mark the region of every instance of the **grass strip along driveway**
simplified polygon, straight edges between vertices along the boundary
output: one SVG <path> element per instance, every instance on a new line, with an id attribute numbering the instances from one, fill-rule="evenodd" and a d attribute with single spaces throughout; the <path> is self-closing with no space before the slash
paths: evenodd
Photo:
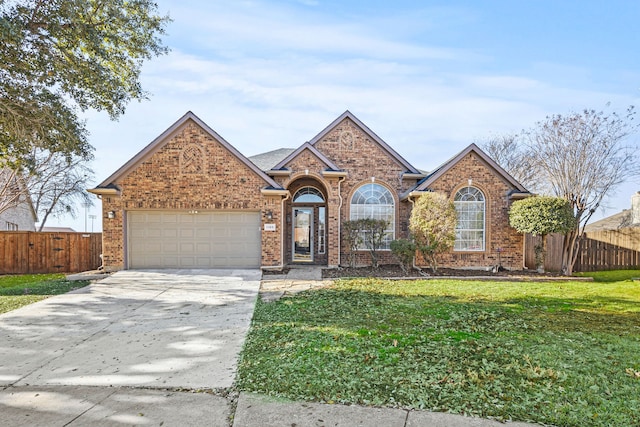
<path id="1" fill-rule="evenodd" d="M 389 281 L 377 279 L 339 280 L 330 288 L 303 293 L 271 303 L 258 302 L 252 326 L 243 352 L 238 383 L 239 389 L 292 399 L 425 409 L 507 420 L 529 421 L 562 426 L 640 425 L 640 283 L 625 279 L 640 275 L 637 271 L 610 279 L 610 275 L 596 275 L 596 282 L 506 282 L 439 280 L 417 281 Z"/>
<path id="2" fill-rule="evenodd" d="M 0 276 L 0 314 L 7 312 L 44 299 L 50 296 L 55 295 L 62 294 L 81 287 L 87 286 L 89 281 L 67 281 L 64 274 L 35 274 L 33 275 L 16 275 Z"/>

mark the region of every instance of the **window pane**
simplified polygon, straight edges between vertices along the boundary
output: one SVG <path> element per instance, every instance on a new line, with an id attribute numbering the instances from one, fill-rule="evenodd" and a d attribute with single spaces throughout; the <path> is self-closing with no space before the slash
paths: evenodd
<path id="1" fill-rule="evenodd" d="M 324 198 L 321 192 L 317 189 L 313 187 L 303 187 L 294 194 L 293 201 L 295 203 L 320 203 L 324 202 Z"/>
<path id="2" fill-rule="evenodd" d="M 369 218 L 385 220 L 388 224 L 385 236 L 383 240 L 382 249 L 390 249 L 390 243 L 395 237 L 394 233 L 395 227 L 395 203 L 392 193 L 385 187 L 378 184 L 372 183 L 363 185 L 357 189 L 352 197 L 350 209 L 350 219 L 355 220 Z M 361 237 L 364 243 L 358 248 L 362 250 L 368 249 L 369 236 L 362 232 Z"/>
<path id="3" fill-rule="evenodd" d="M 318 210 L 318 254 L 324 254 L 326 246 L 325 243 L 325 208 L 321 206 Z"/>
<path id="4" fill-rule="evenodd" d="M 454 203 L 458 216 L 458 221 L 456 229 L 456 238 L 454 246 L 454 250 L 459 251 L 484 251 L 485 247 L 485 198 L 483 194 L 479 189 L 472 187 L 466 187 L 459 190 L 454 197 Z"/>

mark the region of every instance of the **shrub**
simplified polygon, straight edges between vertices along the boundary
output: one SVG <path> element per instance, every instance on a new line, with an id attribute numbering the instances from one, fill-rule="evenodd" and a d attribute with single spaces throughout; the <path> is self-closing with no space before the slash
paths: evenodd
<path id="1" fill-rule="evenodd" d="M 382 247 L 386 233 L 386 230 L 388 226 L 388 222 L 384 220 L 368 218 L 356 220 L 360 226 L 360 230 L 363 235 L 362 239 L 370 254 L 373 268 L 378 268 L 379 264 L 378 250 Z"/>
<path id="2" fill-rule="evenodd" d="M 394 256 L 397 258 L 401 268 L 405 274 L 407 274 L 412 264 L 413 259 L 415 255 L 416 249 L 416 244 L 412 240 L 406 239 L 400 239 L 394 240 L 390 243 L 390 248 Z"/>
<path id="3" fill-rule="evenodd" d="M 457 215 L 454 204 L 443 195 L 438 193 L 425 193 L 419 197 L 414 206 L 410 218 L 410 230 L 414 237 L 417 248 L 435 273 L 437 269 L 437 255 L 447 251 L 453 247 L 455 240 L 455 230 L 457 222 Z"/>
<path id="4" fill-rule="evenodd" d="M 359 223 L 355 220 L 347 220 L 342 223 L 342 238 L 347 248 L 348 252 L 348 261 L 349 267 L 355 267 L 355 258 L 357 249 L 361 245 L 362 241 L 359 228 Z"/>
<path id="5" fill-rule="evenodd" d="M 521 233 L 527 233 L 537 236 L 541 236 L 541 243 L 535 247 L 535 256 L 537 267 L 539 271 L 544 271 L 544 263 L 546 252 L 546 235 L 550 233 L 559 233 L 564 234 L 575 228 L 576 221 L 571 207 L 568 201 L 563 198 L 547 196 L 536 196 L 514 202 L 511 207 L 509 214 L 509 221 L 511 226 Z"/>

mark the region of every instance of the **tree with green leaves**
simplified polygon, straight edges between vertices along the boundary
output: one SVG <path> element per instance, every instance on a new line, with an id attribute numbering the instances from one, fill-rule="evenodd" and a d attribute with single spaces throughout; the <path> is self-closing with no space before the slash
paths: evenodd
<path id="1" fill-rule="evenodd" d="M 521 233 L 527 233 L 541 237 L 541 243 L 535 247 L 536 257 L 536 262 L 538 271 L 543 272 L 546 253 L 546 236 L 551 233 L 555 233 L 566 234 L 575 228 L 576 220 L 570 204 L 566 199 L 558 197 L 546 196 L 537 196 L 515 201 L 510 208 L 509 217 L 510 225 Z"/>
<path id="2" fill-rule="evenodd" d="M 425 261 L 427 261 L 434 272 L 437 272 L 437 259 L 438 255 L 452 249 L 455 242 L 455 231 L 457 223 L 457 215 L 454 204 L 442 194 L 433 192 L 423 194 L 418 198 L 413 207 L 410 218 L 409 228 L 417 247 Z"/>
<path id="3" fill-rule="evenodd" d="M 35 147 L 55 153 L 85 157 L 92 152 L 84 122 L 78 118 L 78 112 L 90 109 L 105 111 L 114 119 L 123 113 L 127 104 L 134 99 L 141 100 L 147 97 L 139 82 L 141 67 L 144 61 L 167 52 L 159 37 L 164 31 L 169 17 L 159 15 L 156 4 L 149 0 L 22 0 L 18 1 L 0 0 L 0 117 L 0 167 L 19 168 L 24 159 Z"/>

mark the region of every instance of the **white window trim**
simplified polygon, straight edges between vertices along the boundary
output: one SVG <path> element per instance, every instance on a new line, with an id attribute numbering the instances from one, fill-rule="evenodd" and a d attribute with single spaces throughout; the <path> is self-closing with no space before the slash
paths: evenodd
<path id="1" fill-rule="evenodd" d="M 461 229 L 456 226 L 456 235 L 460 231 L 476 231 L 474 232 L 482 231 L 482 243 L 481 248 L 477 249 L 471 249 L 467 248 L 463 249 L 456 248 L 457 238 L 454 244 L 454 252 L 486 252 L 487 221 L 486 217 L 487 205 L 487 198 L 482 190 L 474 186 L 467 186 L 461 188 L 457 190 L 454 196 L 454 205 L 456 208 L 456 212 L 458 209 L 458 204 L 467 203 L 478 203 L 478 201 L 455 201 L 455 196 L 460 192 L 468 188 L 472 188 L 478 191 L 482 195 L 483 211 L 483 229 Z"/>
<path id="2" fill-rule="evenodd" d="M 384 185 L 377 183 L 372 183 L 368 182 L 357 186 L 354 190 L 350 200 L 350 220 L 355 220 L 365 218 L 373 218 L 370 216 L 354 217 L 355 211 L 354 206 L 368 206 L 372 208 L 377 207 L 383 207 L 390 208 L 392 214 L 392 218 L 386 231 L 386 232 L 389 237 L 385 239 L 387 243 L 384 247 L 377 249 L 380 251 L 390 251 L 390 242 L 395 239 L 396 207 L 396 201 L 392 191 Z M 375 185 L 382 188 L 388 192 L 394 204 L 373 204 L 369 205 L 363 204 L 354 204 L 353 200 L 361 188 L 368 185 Z M 358 251 L 366 251 L 370 249 L 364 243 L 357 248 Z"/>

